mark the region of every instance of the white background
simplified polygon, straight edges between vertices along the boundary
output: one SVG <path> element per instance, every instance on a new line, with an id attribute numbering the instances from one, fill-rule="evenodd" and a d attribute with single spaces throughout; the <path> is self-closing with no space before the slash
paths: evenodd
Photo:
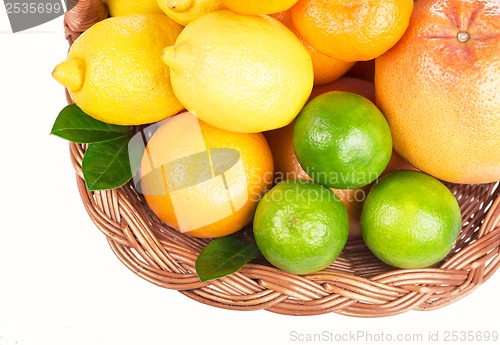
<path id="1" fill-rule="evenodd" d="M 64 38 L 62 17 L 28 31 L 12 34 L 3 5 L 0 9 L 0 56 L 1 176 L 0 180 L 2 197 L 0 235 L 0 345 L 135 344 L 153 345 L 190 343 L 247 344 L 294 344 L 293 331 L 301 334 L 326 332 L 343 333 L 366 331 L 375 334 L 418 333 L 426 339 L 429 332 L 458 330 L 473 331 L 500 330 L 497 311 L 499 307 L 500 271 L 468 296 L 444 308 L 424 312 L 412 311 L 398 316 L 373 319 L 352 318 L 334 314 L 306 317 L 284 316 L 265 311 L 241 312 L 219 309 L 195 302 L 176 291 L 159 288 L 134 275 L 112 253 L 105 239 L 86 214 L 77 190 L 67 142 L 49 134 L 57 114 L 66 104 L 63 88 L 52 79 L 51 72 L 54 66 L 65 59 L 67 44 Z"/>

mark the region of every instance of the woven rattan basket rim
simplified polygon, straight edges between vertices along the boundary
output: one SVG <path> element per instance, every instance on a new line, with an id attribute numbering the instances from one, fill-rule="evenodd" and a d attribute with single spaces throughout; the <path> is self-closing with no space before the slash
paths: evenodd
<path id="1" fill-rule="evenodd" d="M 493 275 L 500 266 L 500 188 L 498 183 L 479 185 L 447 185 L 457 198 L 463 215 L 463 228 L 455 247 L 446 259 L 431 268 L 406 270 L 392 268 L 383 264 L 370 253 L 360 238 L 350 239 L 339 259 L 328 268 L 320 272 L 303 276 L 289 274 L 272 267 L 260 258 L 244 267 L 236 273 L 214 281 L 201 282 L 196 275 L 194 266 L 198 254 L 209 240 L 190 237 L 173 230 L 157 219 L 131 184 L 115 190 L 92 192 L 86 189 L 81 167 L 86 145 L 70 143 L 70 156 L 77 175 L 77 185 L 85 208 L 94 224 L 105 236 L 112 250 L 123 264 L 140 277 L 156 285 L 177 291 L 201 303 L 220 308 L 235 310 L 264 310 L 287 315 L 315 315 L 333 312 L 345 315 L 361 317 L 378 317 L 398 314 L 411 310 L 430 310 L 443 307 L 469 294 Z M 107 17 L 108 13 L 105 4 L 100 0 L 81 0 L 74 8 L 65 14 L 66 37 L 71 45 L 78 35 L 94 23 Z"/>

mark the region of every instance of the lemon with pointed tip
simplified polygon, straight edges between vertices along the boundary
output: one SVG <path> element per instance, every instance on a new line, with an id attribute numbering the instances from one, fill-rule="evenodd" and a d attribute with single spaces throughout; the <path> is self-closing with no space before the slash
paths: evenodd
<path id="1" fill-rule="evenodd" d="M 105 2 L 108 6 L 110 17 L 120 16 L 133 14 L 137 14 L 156 13 L 161 14 L 162 11 L 155 0 L 139 0 L 141 1 L 133 0 L 106 0 Z"/>
<path id="2" fill-rule="evenodd" d="M 178 23 L 184 26 L 190 22 L 206 13 L 222 9 L 223 7 L 219 0 L 157 0 L 157 4 L 159 7 L 165 14 Z"/>
<path id="3" fill-rule="evenodd" d="M 295 118 L 307 101 L 312 90 L 314 77 L 311 58 L 307 50 L 293 33 L 277 20 L 267 15 L 253 16 L 237 14 L 228 10 L 219 10 L 204 15 L 186 26 L 177 39 L 175 44 L 165 48 L 163 52 L 163 60 L 170 69 L 173 90 L 182 104 L 199 118 L 213 126 L 230 131 L 252 133 L 265 131 L 285 126 Z"/>
<path id="4" fill-rule="evenodd" d="M 171 86 L 169 68 L 161 61 L 161 53 L 163 48 L 174 43 L 182 27 L 164 14 L 138 14 L 109 18 L 97 23 L 85 31 L 72 45 L 65 61 L 57 65 L 52 74 L 55 79 L 67 88 L 72 99 L 85 113 L 103 122 L 120 125 L 140 125 L 156 122 L 178 113 L 184 107 L 176 98 Z"/>

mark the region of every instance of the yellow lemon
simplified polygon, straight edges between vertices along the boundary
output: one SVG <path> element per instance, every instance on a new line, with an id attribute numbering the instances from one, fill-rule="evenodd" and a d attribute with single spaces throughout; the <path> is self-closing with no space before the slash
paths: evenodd
<path id="1" fill-rule="evenodd" d="M 178 37 L 175 44 L 166 48 L 163 52 L 163 61 L 170 67 L 172 87 L 177 97 L 184 106 L 202 120 L 213 126 L 230 131 L 252 133 L 275 129 L 289 124 L 297 115 L 307 101 L 312 89 L 314 78 L 311 57 L 300 41 L 293 33 L 277 20 L 267 15 L 253 16 L 237 14 L 228 10 L 221 10 L 208 13 L 187 25 Z"/>
<path id="2" fill-rule="evenodd" d="M 109 11 L 111 17 L 135 14 L 158 13 L 162 13 L 162 11 L 157 4 L 156 0 L 139 0 L 141 1 L 133 0 L 106 0 L 105 3 L 107 4 Z"/>
<path id="3" fill-rule="evenodd" d="M 165 14 L 178 23 L 184 26 L 190 22 L 206 13 L 224 8 L 219 0 L 157 0 L 157 4 L 159 7 Z"/>
<path id="4" fill-rule="evenodd" d="M 108 18 L 94 25 L 84 32 L 71 46 L 67 60 L 56 66 L 52 74 L 55 79 L 67 88 L 73 101 L 87 114 L 101 121 L 121 125 L 139 125 L 158 121 L 178 113 L 183 107 L 175 96 L 170 83 L 170 73 L 168 67 L 161 61 L 161 52 L 164 47 L 174 43 L 182 27 L 163 14 L 140 14 Z"/>
<path id="5" fill-rule="evenodd" d="M 255 15 L 262 14 L 271 14 L 280 12 L 285 11 L 291 8 L 299 0 L 221 0 L 224 6 L 228 9 L 241 14 Z"/>

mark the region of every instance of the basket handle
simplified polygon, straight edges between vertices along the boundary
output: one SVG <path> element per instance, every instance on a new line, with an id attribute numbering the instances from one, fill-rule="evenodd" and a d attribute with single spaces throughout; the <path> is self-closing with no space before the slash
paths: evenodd
<path id="1" fill-rule="evenodd" d="M 64 21 L 65 35 L 70 45 L 71 45 L 78 36 L 92 25 L 108 17 L 109 13 L 107 6 L 102 0 L 79 0 L 76 5 L 66 12 L 64 16 Z"/>

